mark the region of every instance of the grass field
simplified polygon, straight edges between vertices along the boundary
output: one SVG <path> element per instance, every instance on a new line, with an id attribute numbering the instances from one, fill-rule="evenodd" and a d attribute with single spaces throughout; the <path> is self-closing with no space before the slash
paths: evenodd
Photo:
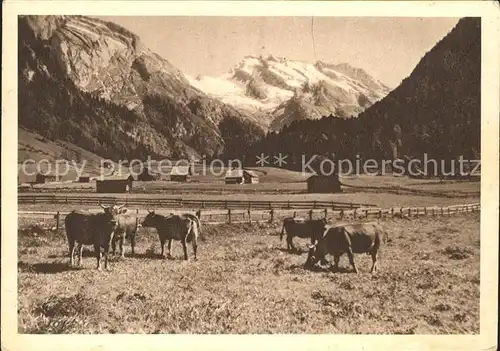
<path id="1" fill-rule="evenodd" d="M 324 269 L 313 271 L 303 270 L 306 254 L 291 254 L 284 251 L 286 244 L 278 240 L 279 225 L 204 226 L 205 241 L 199 244 L 199 261 L 181 261 L 182 248 L 177 241 L 173 246 L 175 260 L 158 259 L 159 243 L 155 232 L 141 229 L 136 257 L 127 257 L 123 260 L 113 259 L 110 272 L 97 272 L 94 268 L 95 260 L 88 251 L 84 256 L 82 269 L 68 270 L 67 245 L 64 235 L 41 232 L 35 235 L 26 222 L 19 221 L 18 253 L 19 333 L 355 333 L 430 334 L 479 333 L 479 246 L 479 213 L 452 217 L 381 221 L 391 239 L 380 251 L 379 272 L 373 276 L 368 273 L 371 261 L 368 255 L 355 255 L 360 274 L 347 273 L 347 257 L 342 257 L 340 274 Z M 296 245 L 305 251 L 307 240 L 295 239 Z"/>

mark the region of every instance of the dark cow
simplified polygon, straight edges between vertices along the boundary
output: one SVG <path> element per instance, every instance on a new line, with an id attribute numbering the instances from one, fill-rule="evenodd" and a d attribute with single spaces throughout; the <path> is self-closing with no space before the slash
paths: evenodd
<path id="1" fill-rule="evenodd" d="M 117 227 L 112 242 L 112 253 L 115 254 L 116 250 L 116 243 L 118 242 L 119 245 L 120 255 L 123 259 L 124 255 L 124 251 L 123 246 L 126 239 L 131 242 L 131 249 L 132 255 L 135 255 L 136 236 L 138 228 L 140 226 L 137 215 L 131 214 L 126 208 L 122 208 L 117 218 Z"/>
<path id="2" fill-rule="evenodd" d="M 104 213 L 91 213 L 87 211 L 73 211 L 66 216 L 65 221 L 66 234 L 68 239 L 70 259 L 70 266 L 74 267 L 74 255 L 77 248 L 79 253 L 78 266 L 82 266 L 82 257 L 83 245 L 93 245 L 97 261 L 97 269 L 101 271 L 101 248 L 103 248 L 105 269 L 108 269 L 108 255 L 109 247 L 113 237 L 117 222 L 117 217 L 121 206 L 114 205 L 107 207 L 99 204 L 104 209 Z"/>
<path id="3" fill-rule="evenodd" d="M 172 258 L 171 251 L 172 241 L 177 240 L 181 241 L 184 253 L 184 260 L 188 260 L 187 247 L 187 242 L 192 242 L 193 251 L 195 260 L 197 260 L 197 241 L 199 234 L 199 228 L 197 219 L 192 218 L 193 215 L 180 215 L 170 214 L 167 216 L 157 214 L 153 211 L 148 210 L 148 214 L 142 223 L 142 227 L 151 227 L 155 228 L 159 236 L 161 247 L 161 256 L 165 259 L 164 250 L 165 244 L 168 239 L 168 251 L 167 258 Z"/>
<path id="4" fill-rule="evenodd" d="M 326 223 L 326 219 L 307 220 L 300 217 L 288 217 L 283 220 L 283 225 L 282 230 L 280 234 L 280 240 L 284 239 L 283 238 L 284 232 L 286 229 L 287 241 L 287 249 L 291 251 L 296 251 L 292 241 L 293 237 L 306 238 L 311 238 L 311 244 L 315 244 L 323 235 L 325 231 Z"/>
<path id="5" fill-rule="evenodd" d="M 377 253 L 385 237 L 383 229 L 375 222 L 362 223 L 339 225 L 327 227 L 325 234 L 316 244 L 311 246 L 305 266 L 307 268 L 311 268 L 320 260 L 330 253 L 334 256 L 334 269 L 338 271 L 338 266 L 340 258 L 343 253 L 347 253 L 351 265 L 356 273 L 359 273 L 354 261 L 353 253 L 366 253 L 371 255 L 372 259 L 372 264 L 371 273 L 376 272 L 377 260 Z"/>

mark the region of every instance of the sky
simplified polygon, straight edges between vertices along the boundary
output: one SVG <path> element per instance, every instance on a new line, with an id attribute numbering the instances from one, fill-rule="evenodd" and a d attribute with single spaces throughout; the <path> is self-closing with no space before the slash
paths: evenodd
<path id="1" fill-rule="evenodd" d="M 216 76 L 226 73 L 247 55 L 271 55 L 309 62 L 322 61 L 330 63 L 348 63 L 352 66 L 361 68 L 393 89 L 409 75 L 423 56 L 457 24 L 459 18 L 371 17 L 201 17 L 172 17 L 100 16 L 99 18 L 113 22 L 126 28 L 138 35 L 146 46 L 168 60 L 175 66 L 191 76 L 203 75 Z"/>

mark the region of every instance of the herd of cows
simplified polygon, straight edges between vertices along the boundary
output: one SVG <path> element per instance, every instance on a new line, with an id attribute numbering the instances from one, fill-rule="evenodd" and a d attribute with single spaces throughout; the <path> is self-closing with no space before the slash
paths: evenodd
<path id="1" fill-rule="evenodd" d="M 166 258 L 172 258 L 171 252 L 173 240 L 180 241 L 183 247 L 184 259 L 188 261 L 187 244 L 192 243 L 194 259 L 197 260 L 197 252 L 198 240 L 201 234 L 201 224 L 199 216 L 187 213 L 178 215 L 172 213 L 165 216 L 149 210 L 147 215 L 141 223 L 137 216 L 132 214 L 122 205 L 105 206 L 100 204 L 104 212 L 92 213 L 87 211 L 75 210 L 68 214 L 65 219 L 65 227 L 69 247 L 70 263 L 71 267 L 75 266 L 74 257 L 78 250 L 78 266 L 82 265 L 82 253 L 84 245 L 93 245 L 97 261 L 97 269 L 101 270 L 101 261 L 104 256 L 104 267 L 108 270 L 108 255 L 111 247 L 114 255 L 118 242 L 121 257 L 124 256 L 124 241 L 128 239 L 131 243 L 132 256 L 135 254 L 136 234 L 139 227 L 146 227 L 155 228 L 159 236 L 161 247 L 161 257 Z M 375 222 L 328 225 L 326 219 L 306 219 L 299 217 L 284 218 L 280 241 L 286 232 L 288 251 L 295 251 L 292 239 L 296 237 L 312 239 L 308 254 L 304 267 L 310 269 L 314 267 L 318 262 L 324 263 L 326 254 L 331 254 L 334 258 L 334 270 L 338 270 L 338 264 L 341 256 L 346 253 L 354 272 L 359 273 L 354 261 L 353 253 L 365 253 L 371 255 L 372 261 L 371 273 L 375 272 L 377 267 L 377 254 L 387 235 L 379 225 Z M 168 251 L 166 256 L 164 250 L 168 240 Z"/>

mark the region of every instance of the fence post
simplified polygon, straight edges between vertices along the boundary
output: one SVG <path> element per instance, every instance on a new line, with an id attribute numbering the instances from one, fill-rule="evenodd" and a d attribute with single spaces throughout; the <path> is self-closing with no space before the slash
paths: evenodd
<path id="1" fill-rule="evenodd" d="M 313 210 L 310 210 L 309 213 L 309 219 L 312 220 L 313 214 Z"/>
<path id="2" fill-rule="evenodd" d="M 296 211 L 294 211 L 293 216 L 295 219 L 296 215 Z"/>
<path id="3" fill-rule="evenodd" d="M 315 200 L 314 199 L 313 208 L 316 209 L 317 205 L 317 201 Z"/>
<path id="4" fill-rule="evenodd" d="M 444 210 L 442 206 L 441 207 L 441 213 L 442 217 L 444 214 Z"/>
<path id="5" fill-rule="evenodd" d="M 368 218 L 368 210 L 365 210 L 365 217 Z"/>
<path id="6" fill-rule="evenodd" d="M 36 196 L 33 196 L 33 204 L 36 204 Z M 67 197 L 66 200 L 67 202 Z"/>
<path id="7" fill-rule="evenodd" d="M 273 202 L 269 201 L 269 209 L 272 209 L 272 203 Z"/>
<path id="8" fill-rule="evenodd" d="M 201 203 L 201 208 L 205 209 L 203 208 L 205 208 L 205 203 L 203 200 Z"/>
<path id="9" fill-rule="evenodd" d="M 394 209 L 395 208 L 391 207 L 391 218 L 394 217 Z"/>
<path id="10" fill-rule="evenodd" d="M 424 207 L 424 215 L 427 215 L 427 209 L 428 208 Z"/>
<path id="11" fill-rule="evenodd" d="M 434 218 L 436 214 L 435 213 L 435 208 L 433 208 L 432 211 L 432 215 Z"/>
<path id="12" fill-rule="evenodd" d="M 324 218 L 326 219 L 328 215 L 328 210 L 326 207 L 324 210 Z"/>
<path id="13" fill-rule="evenodd" d="M 335 203 L 336 202 L 332 201 L 332 211 L 335 211 Z"/>
<path id="14" fill-rule="evenodd" d="M 291 208 L 290 204 L 290 200 L 288 200 L 287 207 L 289 210 Z"/>
<path id="15" fill-rule="evenodd" d="M 252 202 L 248 201 L 248 211 L 250 211 L 251 207 L 251 203 Z"/>
<path id="16" fill-rule="evenodd" d="M 355 221 L 356 217 L 356 210 L 358 209 L 354 209 L 353 214 L 353 218 Z"/>
<path id="17" fill-rule="evenodd" d="M 274 219 L 274 209 L 271 209 L 270 212 L 270 219 L 269 223 L 273 223 Z"/>
<path id="18" fill-rule="evenodd" d="M 58 211 L 56 215 L 56 230 L 58 233 L 60 226 L 60 212 Z"/>
<path id="19" fill-rule="evenodd" d="M 229 208 L 228 207 L 228 203 L 226 199 L 225 204 L 225 209 Z"/>
<path id="20" fill-rule="evenodd" d="M 448 207 L 448 216 L 451 216 L 450 209 L 450 207 Z"/>
<path id="21" fill-rule="evenodd" d="M 352 208 L 354 207 L 352 202 L 350 202 L 350 209 L 354 209 Z"/>
<path id="22" fill-rule="evenodd" d="M 251 210 L 249 207 L 247 211 L 248 213 L 248 217 L 250 225 L 252 223 L 251 218 Z"/>
<path id="23" fill-rule="evenodd" d="M 231 209 L 228 209 L 228 223 L 231 224 Z"/>
<path id="24" fill-rule="evenodd" d="M 379 218 L 382 218 L 382 209 L 380 209 L 379 212 Z"/>

